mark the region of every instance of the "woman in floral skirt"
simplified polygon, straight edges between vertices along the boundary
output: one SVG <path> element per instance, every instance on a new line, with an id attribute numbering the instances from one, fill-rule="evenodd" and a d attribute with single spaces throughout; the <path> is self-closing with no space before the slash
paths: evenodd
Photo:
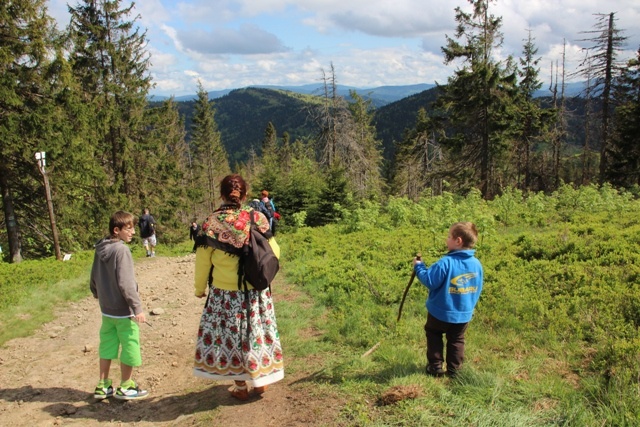
<path id="1" fill-rule="evenodd" d="M 203 224 L 197 239 L 195 274 L 195 295 L 200 298 L 208 297 L 200 321 L 196 346 L 194 375 L 215 380 L 231 380 L 235 382 L 230 391 L 233 397 L 243 401 L 249 398 L 249 385 L 253 387 L 253 391 L 258 394 L 264 393 L 268 385 L 281 380 L 284 376 L 283 358 L 270 289 L 259 291 L 247 284 L 248 291 L 238 288 L 238 271 L 239 255 L 244 244 L 248 242 L 250 226 L 250 208 L 244 205 L 247 190 L 245 181 L 240 175 L 235 174 L 225 177 L 220 183 L 220 193 L 223 203 Z M 267 237 L 276 257 L 280 255 L 280 248 L 270 233 L 268 219 L 261 213 L 253 211 L 255 226 Z"/>

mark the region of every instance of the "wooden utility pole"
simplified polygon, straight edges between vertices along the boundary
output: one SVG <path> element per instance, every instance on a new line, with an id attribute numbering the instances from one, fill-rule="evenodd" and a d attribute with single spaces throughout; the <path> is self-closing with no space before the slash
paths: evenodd
<path id="1" fill-rule="evenodd" d="M 46 165 L 45 152 L 37 152 L 35 155 L 38 165 L 39 170 L 43 178 L 45 188 L 45 192 L 50 220 L 53 236 L 54 246 L 56 258 L 58 260 L 62 260 L 57 229 L 54 212 L 49 182 L 46 172 L 45 167 Z"/>

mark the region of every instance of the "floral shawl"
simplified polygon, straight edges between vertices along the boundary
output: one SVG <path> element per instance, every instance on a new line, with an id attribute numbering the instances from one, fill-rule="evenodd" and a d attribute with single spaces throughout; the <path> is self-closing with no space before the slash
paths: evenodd
<path id="1" fill-rule="evenodd" d="M 238 209 L 230 206 L 222 206 L 210 215 L 203 224 L 198 236 L 197 246 L 210 246 L 221 249 L 232 254 L 240 254 L 243 245 L 248 244 L 251 224 L 250 215 L 252 208 L 245 206 Z M 269 222 L 263 214 L 254 210 L 254 220 L 257 230 L 268 238 L 270 237 Z"/>

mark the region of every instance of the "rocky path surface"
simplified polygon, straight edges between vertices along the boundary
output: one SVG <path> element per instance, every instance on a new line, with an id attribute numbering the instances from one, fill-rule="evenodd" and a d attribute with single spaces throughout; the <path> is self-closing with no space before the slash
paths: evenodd
<path id="1" fill-rule="evenodd" d="M 58 309 L 55 320 L 43 325 L 33 336 L 11 340 L 0 351 L 0 426 L 96 426 L 100 425 L 177 426 L 332 426 L 341 406 L 335 398 L 315 393 L 313 384 L 305 380 L 317 367 L 313 363 L 301 364 L 306 372 L 286 372 L 286 379 L 274 385 L 262 396 L 254 396 L 247 402 L 240 402 L 230 397 L 228 391 L 230 383 L 218 383 L 196 378 L 191 373 L 196 333 L 203 301 L 193 296 L 193 277 L 194 255 L 172 258 L 150 258 L 136 262 L 136 276 L 150 325 L 141 325 L 143 366 L 134 370 L 134 378 L 151 393 L 146 400 L 124 402 L 113 399 L 93 400 L 92 392 L 98 377 L 98 332 L 100 325 L 100 313 L 97 301 L 90 297 Z M 295 290 L 279 280 L 274 297 L 277 315 L 279 298 L 295 298 Z M 119 383 L 119 366 L 114 362 L 110 372 L 115 384 Z M 292 357 L 286 351 L 287 337 L 282 336 L 285 355 L 285 369 Z"/>

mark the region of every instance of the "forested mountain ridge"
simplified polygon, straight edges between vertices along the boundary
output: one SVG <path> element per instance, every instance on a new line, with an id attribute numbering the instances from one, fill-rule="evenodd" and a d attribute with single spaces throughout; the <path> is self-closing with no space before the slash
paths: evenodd
<path id="1" fill-rule="evenodd" d="M 310 108 L 320 102 L 318 95 L 304 95 L 294 92 L 277 89 L 250 87 L 234 90 L 212 101 L 215 112 L 216 122 L 221 133 L 222 142 L 228 152 L 230 161 L 245 161 L 251 149 L 261 152 L 260 144 L 264 136 L 264 132 L 269 122 L 273 124 L 279 135 L 286 131 L 292 140 L 299 138 L 305 140 L 316 137 L 318 130 L 310 119 Z M 437 88 L 432 88 L 372 110 L 377 133 L 382 142 L 384 159 L 390 160 L 393 154 L 393 141 L 401 138 L 403 132 L 415 125 L 415 121 L 419 107 L 427 108 L 436 98 Z M 190 132 L 195 101 L 179 101 L 175 103 L 179 111 L 184 117 L 188 137 Z M 151 106 L 159 105 L 159 102 L 151 102 Z"/>
<path id="2" fill-rule="evenodd" d="M 308 119 L 308 110 L 315 102 L 314 97 L 278 90 L 255 88 L 246 88 L 235 90 L 211 102 L 215 111 L 215 119 L 221 134 L 221 140 L 227 152 L 231 163 L 246 161 L 252 148 L 257 152 L 262 152 L 261 144 L 267 126 L 271 122 L 279 133 L 288 132 L 292 139 L 300 138 L 305 139 L 313 135 L 315 131 Z M 184 117 L 188 141 L 192 129 L 195 101 L 176 102 L 178 110 Z"/>
<path id="3" fill-rule="evenodd" d="M 276 89 L 250 87 L 231 91 L 226 95 L 211 101 L 215 111 L 216 122 L 221 133 L 222 142 L 229 156 L 230 163 L 246 161 L 252 147 L 257 153 L 261 153 L 261 144 L 267 124 L 271 122 L 280 136 L 286 131 L 292 140 L 298 139 L 307 140 L 316 138 L 318 130 L 310 118 L 310 108 L 320 102 L 318 95 L 303 95 L 298 93 Z M 402 139 L 405 132 L 415 127 L 419 109 L 423 108 L 429 111 L 436 100 L 440 89 L 434 87 L 372 110 L 377 136 L 382 142 L 383 158 L 388 161 L 392 160 L 395 152 L 394 143 Z M 577 96 L 566 100 L 567 110 L 571 112 L 567 119 L 569 145 L 576 145 L 584 138 L 584 127 L 585 99 Z M 190 132 L 195 101 L 176 102 L 178 110 L 184 116 L 187 138 Z M 549 108 L 552 101 L 550 97 L 540 97 L 539 102 Z M 159 105 L 151 102 L 150 106 Z"/>
<path id="4" fill-rule="evenodd" d="M 336 85 L 336 93 L 340 96 L 349 99 L 351 91 L 355 91 L 364 98 L 371 100 L 373 106 L 379 107 L 427 90 L 435 86 L 434 84 L 425 84 L 401 85 L 392 85 L 369 88 L 361 88 L 352 86 Z M 290 86 L 268 85 L 255 85 L 243 88 L 239 88 L 208 91 L 209 99 L 217 99 L 222 97 L 235 90 L 254 88 L 268 89 L 310 95 L 319 95 L 324 90 L 323 85 L 319 84 L 305 84 L 307 85 Z M 194 95 L 190 95 L 174 96 L 175 102 L 191 101 L 195 100 L 198 96 Z M 170 98 L 166 96 L 151 95 L 150 102 L 160 102 Z"/>

